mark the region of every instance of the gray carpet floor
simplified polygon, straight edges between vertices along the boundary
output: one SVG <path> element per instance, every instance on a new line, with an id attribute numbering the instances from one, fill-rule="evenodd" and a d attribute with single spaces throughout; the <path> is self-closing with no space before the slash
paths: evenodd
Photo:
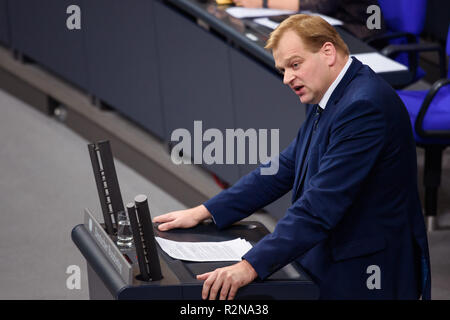
<path id="1" fill-rule="evenodd" d="M 70 236 L 73 227 L 83 222 L 83 208 L 90 208 L 101 222 L 101 210 L 87 147 L 88 142 L 60 123 L 0 90 L 0 286 L 0 299 L 89 299 L 88 291 L 86 267 L 83 257 L 73 243 Z M 121 162 L 116 160 L 116 169 L 124 202 L 132 201 L 136 194 L 147 194 L 152 215 L 157 215 L 170 211 L 184 208 L 184 206 Z M 69 290 L 65 284 L 69 275 L 65 273 L 70 265 L 78 265 L 81 270 L 81 289 Z"/>
<path id="2" fill-rule="evenodd" d="M 92 210 L 101 221 L 100 207 L 87 148 L 88 142 L 60 123 L 46 116 L 19 100 L 0 90 L 0 270 L 0 299 L 89 299 L 85 261 L 70 238 L 72 228 L 83 221 L 82 210 L 86 207 Z M 131 201 L 135 195 L 142 193 L 149 196 L 152 215 L 158 215 L 168 211 L 182 209 L 183 205 L 161 190 L 156 185 L 142 177 L 121 162 L 116 160 L 116 168 L 124 201 Z M 450 299 L 450 230 L 433 231 L 429 236 L 432 265 L 433 299 Z M 447 151 L 444 161 L 444 174 L 440 196 L 440 225 L 450 226 L 450 155 Z M 71 264 L 81 268 L 81 289 L 67 289 L 66 282 L 68 275 L 66 271 Z M 418 149 L 419 165 L 422 165 L 423 152 Z"/>

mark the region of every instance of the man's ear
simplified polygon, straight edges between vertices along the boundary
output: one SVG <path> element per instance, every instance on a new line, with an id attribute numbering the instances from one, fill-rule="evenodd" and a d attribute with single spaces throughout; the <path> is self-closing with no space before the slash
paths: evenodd
<path id="1" fill-rule="evenodd" d="M 335 46 L 330 42 L 325 42 L 322 47 L 321 50 L 321 52 L 327 62 L 329 66 L 333 66 L 336 62 L 337 54 Z"/>

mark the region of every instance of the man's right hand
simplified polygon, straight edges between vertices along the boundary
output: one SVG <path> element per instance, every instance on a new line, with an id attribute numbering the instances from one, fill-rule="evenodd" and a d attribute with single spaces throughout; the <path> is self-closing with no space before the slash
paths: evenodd
<path id="1" fill-rule="evenodd" d="M 178 228 L 190 228 L 195 226 L 204 220 L 212 217 L 212 216 L 208 209 L 203 205 L 198 206 L 190 209 L 175 211 L 155 217 L 153 220 L 154 223 L 161 223 L 157 228 L 161 231 L 167 231 L 171 229 Z"/>

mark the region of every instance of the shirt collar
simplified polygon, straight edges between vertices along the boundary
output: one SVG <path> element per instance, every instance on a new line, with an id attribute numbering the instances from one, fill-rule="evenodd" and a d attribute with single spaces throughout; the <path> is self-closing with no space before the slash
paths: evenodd
<path id="1" fill-rule="evenodd" d="M 323 109 L 325 109 L 326 105 L 327 105 L 328 101 L 336 87 L 337 87 L 343 77 L 350 66 L 352 61 L 352 57 L 348 57 L 348 59 L 346 63 L 337 77 L 327 90 L 319 103 L 319 106 Z"/>

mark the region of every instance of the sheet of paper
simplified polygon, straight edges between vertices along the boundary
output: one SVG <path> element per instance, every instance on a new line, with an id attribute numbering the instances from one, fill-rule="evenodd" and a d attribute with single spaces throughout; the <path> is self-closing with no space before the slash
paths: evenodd
<path id="1" fill-rule="evenodd" d="M 378 73 L 387 72 L 402 71 L 407 70 L 407 67 L 377 52 L 371 53 L 366 53 L 350 55 L 355 57 L 359 60 L 364 64 L 368 65 L 374 72 Z"/>
<path id="2" fill-rule="evenodd" d="M 232 16 L 239 19 L 246 18 L 262 17 L 282 15 L 288 15 L 296 13 L 295 11 L 287 10 L 270 9 L 264 8 L 251 8 L 235 7 L 231 7 L 226 9 L 226 12 Z"/>
<path id="3" fill-rule="evenodd" d="M 272 29 L 276 29 L 277 26 L 278 28 L 279 23 L 273 21 L 268 18 L 264 17 L 262 18 L 258 18 L 254 19 L 254 22 Z M 302 13 L 313 15 L 316 15 L 321 17 L 329 23 L 334 26 L 344 24 L 340 20 L 327 16 L 307 11 L 303 11 Z"/>
<path id="4" fill-rule="evenodd" d="M 324 15 L 318 13 L 307 11 L 301 11 L 301 13 L 311 15 L 319 16 L 323 18 L 326 21 L 333 26 L 343 25 L 343 23 L 342 21 L 335 18 Z"/>
<path id="5" fill-rule="evenodd" d="M 175 259 L 200 262 L 213 261 L 241 261 L 243 255 L 252 248 L 252 245 L 246 240 L 239 238 L 233 240 L 217 242 L 181 242 L 164 239 L 159 237 L 155 237 L 157 242 L 163 250 L 165 252 L 171 257 Z"/>
<path id="6" fill-rule="evenodd" d="M 259 24 L 267 27 L 271 29 L 276 29 L 277 26 L 278 28 L 279 23 L 273 21 L 268 18 L 264 17 L 265 18 L 257 18 L 253 20 L 255 22 Z"/>

